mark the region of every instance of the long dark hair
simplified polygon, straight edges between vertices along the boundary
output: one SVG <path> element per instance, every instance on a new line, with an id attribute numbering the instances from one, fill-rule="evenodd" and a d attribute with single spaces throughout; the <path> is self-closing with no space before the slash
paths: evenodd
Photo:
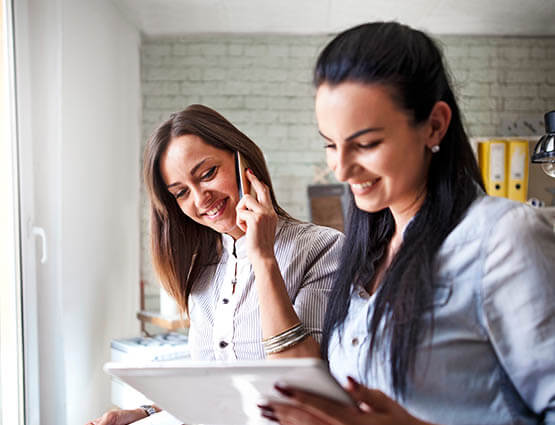
<path id="1" fill-rule="evenodd" d="M 386 272 L 377 292 L 373 312 L 368 322 L 371 336 L 370 352 L 382 343 L 389 347 L 391 378 L 395 394 L 399 399 L 405 396 L 407 385 L 407 375 L 413 372 L 417 346 L 424 332 L 424 313 L 430 313 L 433 333 L 434 258 L 443 241 L 459 222 L 483 185 L 477 164 L 468 139 L 443 60 L 441 51 L 431 38 L 422 32 L 394 22 L 361 24 L 338 35 L 321 52 L 314 69 L 314 83 L 317 88 L 322 84 L 336 85 L 346 81 L 381 85 L 391 89 L 394 102 L 412 118 L 412 124 L 417 125 L 427 119 L 437 101 L 445 101 L 452 110 L 451 122 L 442 141 L 440 151 L 432 156 L 427 181 L 427 194 L 422 206 L 405 231 L 403 243 Z M 334 330 L 340 331 L 348 311 L 351 292 L 354 284 L 366 285 L 373 280 L 375 271 L 384 258 L 386 250 L 395 230 L 395 224 L 389 208 L 372 214 L 361 210 L 352 203 L 347 228 L 347 238 L 325 319 L 322 355 L 326 360 L 330 336 Z M 383 331 L 378 332 L 382 320 L 386 323 Z"/>
<path id="2" fill-rule="evenodd" d="M 221 238 L 219 233 L 194 221 L 183 213 L 174 197 L 168 190 L 160 172 L 160 159 L 172 139 L 189 134 L 198 136 L 206 143 L 219 149 L 241 153 L 258 179 L 269 187 L 272 203 L 278 215 L 288 220 L 292 219 L 277 203 L 267 167 L 262 152 L 255 143 L 217 112 L 203 105 L 191 105 L 184 110 L 173 114 L 155 130 L 148 142 L 144 152 L 143 169 L 144 179 L 151 206 L 150 222 L 151 236 L 151 251 L 155 270 L 162 286 L 177 302 L 183 311 L 188 312 L 188 297 L 194 283 L 208 265 L 216 263 L 221 255 Z"/>

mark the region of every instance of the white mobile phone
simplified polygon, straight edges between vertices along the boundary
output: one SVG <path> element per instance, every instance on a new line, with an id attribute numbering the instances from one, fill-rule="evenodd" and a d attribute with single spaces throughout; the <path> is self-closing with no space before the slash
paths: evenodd
<path id="1" fill-rule="evenodd" d="M 242 198 L 245 193 L 248 193 L 254 196 L 254 194 L 249 181 L 246 175 L 247 170 L 248 166 L 243 156 L 237 150 L 235 153 L 235 163 L 237 183 L 238 188 L 239 192 L 239 198 Z"/>

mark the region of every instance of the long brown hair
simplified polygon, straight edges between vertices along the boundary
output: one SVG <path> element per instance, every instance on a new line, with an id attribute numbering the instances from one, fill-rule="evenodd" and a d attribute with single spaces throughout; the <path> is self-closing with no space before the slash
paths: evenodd
<path id="1" fill-rule="evenodd" d="M 149 139 L 144 152 L 143 168 L 144 180 L 150 200 L 151 253 L 155 270 L 164 289 L 175 299 L 182 310 L 188 313 L 188 298 L 193 285 L 208 265 L 217 263 L 221 254 L 221 238 L 219 233 L 194 221 L 183 213 L 174 197 L 167 189 L 160 172 L 160 159 L 172 139 L 185 135 L 196 135 L 206 143 L 220 149 L 233 152 L 238 151 L 242 154 L 257 178 L 269 187 L 272 203 L 277 214 L 286 219 L 292 219 L 277 203 L 266 164 L 262 152 L 255 143 L 217 112 L 203 105 L 191 105 L 184 110 L 173 114 L 157 128 Z"/>

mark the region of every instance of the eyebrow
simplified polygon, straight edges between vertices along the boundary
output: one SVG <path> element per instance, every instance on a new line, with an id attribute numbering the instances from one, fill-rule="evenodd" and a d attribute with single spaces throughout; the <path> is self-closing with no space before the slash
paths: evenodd
<path id="1" fill-rule="evenodd" d="M 200 167 L 209 159 L 207 158 L 205 158 L 194 166 L 191 171 L 190 174 L 193 175 L 197 172 Z M 180 184 L 178 181 L 167 186 L 167 189 L 169 189 Z"/>
<path id="2" fill-rule="evenodd" d="M 371 127 L 363 129 L 362 129 L 352 134 L 345 139 L 345 141 L 350 141 L 360 136 L 361 135 L 371 132 L 383 131 L 385 129 L 382 127 Z M 318 131 L 321 136 L 326 139 L 330 141 L 332 140 L 320 131 Z"/>

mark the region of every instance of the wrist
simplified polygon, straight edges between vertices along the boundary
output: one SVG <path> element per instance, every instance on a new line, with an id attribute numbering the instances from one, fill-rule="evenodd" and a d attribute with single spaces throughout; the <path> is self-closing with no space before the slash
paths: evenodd
<path id="1" fill-rule="evenodd" d="M 131 410 L 132 414 L 132 417 L 128 419 L 131 420 L 133 422 L 138 420 L 146 418 L 148 415 L 146 411 L 144 409 L 140 408 L 136 408 L 136 409 Z"/>
<path id="2" fill-rule="evenodd" d="M 149 405 L 141 405 L 138 410 L 142 411 L 143 416 L 141 417 L 146 417 L 154 414 L 158 412 L 159 410 L 155 407 L 157 406 Z"/>
<path id="3" fill-rule="evenodd" d="M 266 273 L 271 272 L 278 267 L 276 258 L 273 252 L 268 255 L 261 255 L 257 256 L 255 260 L 251 262 L 255 273 Z"/>

